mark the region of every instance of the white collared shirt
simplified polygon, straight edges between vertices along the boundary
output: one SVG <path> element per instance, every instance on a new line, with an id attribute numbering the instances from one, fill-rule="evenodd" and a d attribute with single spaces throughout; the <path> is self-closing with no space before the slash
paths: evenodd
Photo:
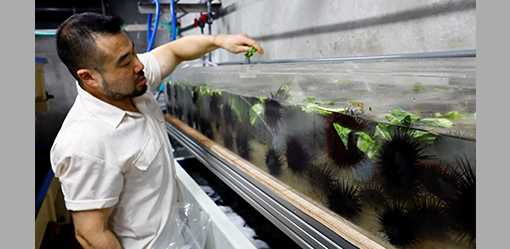
<path id="1" fill-rule="evenodd" d="M 114 207 L 109 223 L 112 229 L 125 249 L 166 248 L 172 230 L 176 200 L 175 169 L 170 151 L 171 147 L 166 131 L 164 117 L 150 91 L 133 100 L 140 113 L 128 112 L 100 100 L 85 91 L 76 83 L 78 94 L 56 138 L 51 150 L 51 162 L 55 176 L 59 178 L 67 209 L 75 211 Z M 159 83 L 161 79 L 159 64 L 151 53 L 137 55 L 144 66 L 144 72 L 149 84 Z"/>

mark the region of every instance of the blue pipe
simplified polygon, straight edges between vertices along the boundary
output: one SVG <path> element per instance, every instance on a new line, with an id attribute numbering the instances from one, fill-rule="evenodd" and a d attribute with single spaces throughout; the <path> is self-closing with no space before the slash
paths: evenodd
<path id="1" fill-rule="evenodd" d="M 48 191 L 50 185 L 53 179 L 54 175 L 52 169 L 50 169 L 47 174 L 43 181 L 36 197 L 36 203 L 35 201 L 36 207 L 36 212 L 37 214 L 45 197 Z"/>
<path id="2" fill-rule="evenodd" d="M 172 23 L 171 30 L 170 39 L 171 41 L 176 40 L 177 32 L 176 20 L 177 21 L 175 10 L 175 2 L 174 0 L 170 0 L 170 9 L 171 25 Z"/>
<path id="3" fill-rule="evenodd" d="M 177 21 L 175 9 L 175 2 L 174 0 L 170 0 L 170 14 L 171 26 L 170 37 L 170 41 L 172 41 L 176 40 L 177 34 L 177 28 L 176 21 Z M 156 96 L 156 100 L 159 100 L 159 97 L 164 93 L 165 89 L 165 84 L 161 82 L 159 86 L 158 92 Z"/>
<path id="4" fill-rule="evenodd" d="M 151 28 L 152 24 L 152 13 L 149 13 L 147 17 L 147 32 L 146 41 L 147 47 L 147 51 L 149 51 L 150 41 L 151 40 L 150 38 L 152 34 Z"/>
<path id="5" fill-rule="evenodd" d="M 152 50 L 155 40 L 156 34 L 158 30 L 160 13 L 160 5 L 159 0 L 152 0 L 152 1 L 156 6 L 156 16 L 155 20 L 154 27 L 152 27 L 152 14 L 148 14 L 148 22 L 147 20 L 148 25 L 147 38 L 148 38 L 147 45 L 147 51 L 148 51 Z"/>

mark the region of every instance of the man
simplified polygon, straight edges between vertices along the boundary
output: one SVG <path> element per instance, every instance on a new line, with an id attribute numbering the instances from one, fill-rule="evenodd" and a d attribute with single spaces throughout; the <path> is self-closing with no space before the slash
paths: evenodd
<path id="1" fill-rule="evenodd" d="M 136 249 L 145 248 L 166 249 L 172 241 L 176 199 L 175 170 L 162 114 L 155 100 L 147 89 L 147 84 L 156 84 L 172 72 L 180 62 L 198 58 L 217 48 L 223 48 L 233 53 L 243 53 L 253 46 L 261 53 L 263 49 L 253 40 L 243 35 L 189 36 L 161 46 L 147 53 L 136 55 L 133 43 L 121 29 L 121 18 L 89 13 L 75 14 L 60 25 L 57 34 L 57 54 L 77 81 L 78 95 L 59 132 L 51 150 L 51 161 L 53 170 L 61 183 L 67 209 L 71 211 L 77 239 L 84 248 L 117 248 Z"/>

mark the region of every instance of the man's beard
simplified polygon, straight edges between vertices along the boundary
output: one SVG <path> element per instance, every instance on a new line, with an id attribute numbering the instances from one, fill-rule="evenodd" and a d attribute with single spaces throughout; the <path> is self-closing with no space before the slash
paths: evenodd
<path id="1" fill-rule="evenodd" d="M 147 90 L 147 85 L 144 84 L 141 89 L 137 89 L 135 85 L 135 87 L 133 91 L 129 94 L 125 94 L 116 92 L 110 89 L 109 84 L 105 81 L 103 81 L 103 87 L 106 95 L 116 100 L 121 100 L 127 98 L 137 97 L 143 95 Z"/>

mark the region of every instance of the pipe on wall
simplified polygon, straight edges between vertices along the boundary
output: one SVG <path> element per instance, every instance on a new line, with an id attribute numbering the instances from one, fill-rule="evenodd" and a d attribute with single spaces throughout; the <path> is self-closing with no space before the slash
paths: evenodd
<path id="1" fill-rule="evenodd" d="M 148 51 L 152 50 L 155 40 L 155 39 L 159 24 L 160 10 L 160 5 L 159 0 L 153 0 L 153 2 L 156 6 L 156 15 L 153 29 L 152 26 L 152 13 L 148 15 L 147 24 L 148 22 L 147 39 L 147 51 Z"/>

